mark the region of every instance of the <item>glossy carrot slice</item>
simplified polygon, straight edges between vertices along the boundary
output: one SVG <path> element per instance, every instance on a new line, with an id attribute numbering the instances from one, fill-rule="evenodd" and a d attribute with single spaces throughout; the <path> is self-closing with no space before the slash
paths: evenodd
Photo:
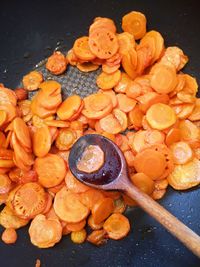
<path id="1" fill-rule="evenodd" d="M 111 32 L 115 33 L 116 31 L 116 27 L 113 20 L 112 20 L 108 18 L 101 17 L 97 17 L 93 20 L 95 21 L 90 25 L 89 32 L 90 33 L 91 33 L 97 29 L 100 28 L 100 29 L 103 28 L 109 29 Z"/>
<path id="2" fill-rule="evenodd" d="M 143 173 L 139 173 L 139 172 L 130 176 L 131 182 L 142 191 L 149 195 L 151 195 L 154 189 L 154 181 L 147 175 Z"/>
<path id="3" fill-rule="evenodd" d="M 68 231 L 74 231 L 72 232 L 76 231 L 80 231 L 84 228 L 86 224 L 86 220 L 85 219 L 81 221 L 76 223 L 67 223 L 65 227 L 66 229 L 67 227 Z"/>
<path id="4" fill-rule="evenodd" d="M 68 188 L 71 192 L 78 193 L 83 193 L 89 190 L 90 188 L 89 186 L 85 185 L 77 180 L 77 178 L 75 178 L 71 172 L 72 171 L 68 171 L 65 177 L 65 183 L 67 187 L 67 190 Z"/>
<path id="5" fill-rule="evenodd" d="M 38 88 L 40 84 L 43 80 L 43 76 L 40 72 L 36 71 L 33 71 L 29 73 L 23 77 L 23 84 L 24 88 L 28 90 L 28 91 L 32 91 L 38 89 Z"/>
<path id="6" fill-rule="evenodd" d="M 114 87 L 114 91 L 117 93 L 125 93 L 127 89 L 128 88 L 131 81 L 130 77 L 124 72 L 121 73 L 121 78 L 118 84 Z"/>
<path id="7" fill-rule="evenodd" d="M 79 231 L 73 231 L 71 234 L 71 239 L 73 243 L 80 244 L 84 243 L 85 239 L 86 241 L 87 234 L 85 229 L 83 229 Z"/>
<path id="8" fill-rule="evenodd" d="M 91 210 L 93 208 L 97 201 L 104 198 L 104 194 L 100 191 L 95 189 L 93 189 L 92 188 L 80 194 L 80 199 L 81 203 L 82 203 Z"/>
<path id="9" fill-rule="evenodd" d="M 119 53 L 122 55 L 126 54 L 126 52 L 133 48 L 135 48 L 136 43 L 135 42 L 134 36 L 130 33 L 125 31 L 123 32 L 118 34 L 117 36 L 119 44 Z"/>
<path id="10" fill-rule="evenodd" d="M 33 151 L 35 155 L 35 156 L 39 157 L 43 157 L 48 154 L 49 151 L 51 147 L 51 135 L 48 126 L 42 126 L 44 127 L 37 128 L 34 134 L 33 135 Z"/>
<path id="11" fill-rule="evenodd" d="M 130 112 L 135 107 L 136 103 L 136 101 L 134 99 L 130 98 L 124 94 L 117 94 L 118 106 L 120 110 L 126 113 Z"/>
<path id="12" fill-rule="evenodd" d="M 93 244 L 93 245 L 100 246 L 106 243 L 107 241 L 107 234 L 105 230 L 103 229 L 99 230 L 95 230 L 90 233 L 87 238 L 87 241 Z"/>
<path id="13" fill-rule="evenodd" d="M 96 57 L 91 51 L 89 47 L 88 40 L 89 42 L 89 38 L 88 36 L 84 36 L 82 37 L 81 37 L 77 39 L 76 40 L 73 47 L 73 51 L 78 58 L 82 60 L 88 61 L 92 60 Z"/>
<path id="14" fill-rule="evenodd" d="M 5 110 L 0 110 L 0 127 L 3 126 L 7 119 L 7 114 Z"/>
<path id="15" fill-rule="evenodd" d="M 114 203 L 112 199 L 110 198 L 104 198 L 99 200 L 98 200 L 94 206 L 93 205 L 92 211 L 92 215 L 95 223 L 99 224 L 100 223 L 103 221 L 113 212 L 114 208 Z"/>
<path id="16" fill-rule="evenodd" d="M 57 137 L 56 138 L 56 143 L 55 143 L 57 148 L 60 150 L 69 150 L 72 146 L 76 140 L 76 136 L 77 138 L 75 131 L 70 130 L 72 129 L 66 128 L 64 128 L 60 130 Z"/>
<path id="17" fill-rule="evenodd" d="M 86 73 L 89 72 L 96 71 L 99 67 L 100 66 L 91 62 L 89 62 L 79 63 L 78 61 L 77 65 L 76 65 L 79 70 Z"/>
<path id="18" fill-rule="evenodd" d="M 61 52 L 57 51 L 55 51 L 48 59 L 46 64 L 46 68 L 53 74 L 55 75 L 59 75 L 66 71 L 67 65 L 67 61 L 65 57 Z"/>
<path id="19" fill-rule="evenodd" d="M 167 146 L 173 145 L 172 144 L 177 142 L 180 141 L 181 137 L 181 132 L 179 128 L 173 128 L 170 130 L 169 131 L 166 136 L 165 142 Z"/>
<path id="20" fill-rule="evenodd" d="M 58 109 L 57 112 L 58 115 L 61 120 L 69 120 L 79 109 L 81 105 L 81 99 L 78 95 L 75 95 L 68 97 L 61 105 Z"/>
<path id="21" fill-rule="evenodd" d="M 25 148 L 31 149 L 31 139 L 29 129 L 27 125 L 25 123 L 21 118 L 18 117 L 13 120 L 13 129 L 18 140 Z"/>
<path id="22" fill-rule="evenodd" d="M 116 70 L 114 73 L 108 74 L 104 72 L 101 73 L 97 78 L 96 82 L 98 87 L 102 89 L 103 90 L 109 90 L 115 87 L 119 82 L 121 78 L 121 72 L 120 70 Z"/>
<path id="23" fill-rule="evenodd" d="M 175 164 L 185 164 L 190 161 L 193 157 L 193 152 L 191 148 L 188 143 L 181 141 L 176 143 L 175 143 L 170 146 L 170 148 L 172 152 Z"/>
<path id="24" fill-rule="evenodd" d="M 15 229 L 12 228 L 8 228 L 4 230 L 1 237 L 2 241 L 6 244 L 14 244 L 17 240 L 17 233 Z"/>

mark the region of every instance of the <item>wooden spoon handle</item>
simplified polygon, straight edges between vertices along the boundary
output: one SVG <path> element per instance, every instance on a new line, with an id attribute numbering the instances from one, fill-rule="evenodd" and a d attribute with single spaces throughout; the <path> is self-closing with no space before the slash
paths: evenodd
<path id="1" fill-rule="evenodd" d="M 136 187 L 131 184 L 126 182 L 126 186 L 124 183 L 124 190 L 128 196 L 135 200 L 140 206 L 143 209 L 154 218 L 159 222 L 171 233 L 178 239 L 190 250 L 197 256 L 200 258 L 200 236 L 199 236 L 169 212 L 150 197 L 142 192 Z"/>

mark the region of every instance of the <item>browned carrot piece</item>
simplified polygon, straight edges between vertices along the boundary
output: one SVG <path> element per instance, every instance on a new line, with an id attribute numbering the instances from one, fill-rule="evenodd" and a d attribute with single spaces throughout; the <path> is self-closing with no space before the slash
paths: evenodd
<path id="1" fill-rule="evenodd" d="M 130 176 L 130 178 L 133 184 L 137 187 L 142 191 L 149 195 L 151 195 L 154 189 L 154 182 L 150 177 L 143 173 L 139 173 L 139 172 L 135 174 Z"/>
<path id="2" fill-rule="evenodd" d="M 98 200 L 92 209 L 92 215 L 95 223 L 101 223 L 103 221 L 113 212 L 114 208 L 114 203 L 112 199 L 110 198 L 105 198 Z"/>
<path id="3" fill-rule="evenodd" d="M 1 237 L 2 241 L 7 244 L 14 244 L 17 240 L 17 233 L 15 229 L 11 228 L 8 228 L 4 230 Z"/>
<path id="4" fill-rule="evenodd" d="M 99 246 L 105 244 L 107 241 L 107 234 L 105 230 L 103 229 L 101 230 L 95 230 L 90 234 L 88 235 L 87 240 L 89 242 L 97 246 Z"/>
<path id="5" fill-rule="evenodd" d="M 67 65 L 67 61 L 65 57 L 61 52 L 57 51 L 55 51 L 48 59 L 46 64 L 46 68 L 53 74 L 55 75 L 59 75 L 66 71 Z"/>

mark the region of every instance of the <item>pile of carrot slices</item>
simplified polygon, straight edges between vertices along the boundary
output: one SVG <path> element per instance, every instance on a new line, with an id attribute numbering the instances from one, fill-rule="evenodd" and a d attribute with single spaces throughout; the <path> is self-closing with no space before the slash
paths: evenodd
<path id="1" fill-rule="evenodd" d="M 42 73 L 34 70 L 23 77 L 23 88 L 11 90 L 0 84 L 0 205 L 4 204 L 0 217 L 0 223 L 5 229 L 2 235 L 2 240 L 9 245 L 17 240 L 16 230 L 30 223 L 29 232 L 31 243 L 40 248 L 52 247 L 61 240 L 62 236 L 70 235 L 73 242 L 80 244 L 86 240 L 95 245 L 103 245 L 109 238 L 117 240 L 126 236 L 130 230 L 130 224 L 124 213 L 127 206 L 136 206 L 137 203 L 118 191 L 107 192 L 91 188 L 79 182 L 69 170 L 68 158 L 71 147 L 78 138 L 86 134 L 100 134 L 110 139 L 117 144 L 124 154 L 132 183 L 155 200 L 161 199 L 165 195 L 168 185 L 178 190 L 185 190 L 200 184 L 200 99 L 196 97 L 198 86 L 195 78 L 181 71 L 189 59 L 181 49 L 175 46 L 165 47 L 164 40 L 161 34 L 154 30 L 146 31 L 146 16 L 140 12 L 132 11 L 122 18 L 122 33 L 117 33 L 114 21 L 108 18 L 96 17 L 90 27 L 88 35 L 78 38 L 66 56 L 58 51 L 48 58 L 46 65 L 47 70 L 56 75 L 64 74 L 68 65 L 76 66 L 81 72 L 90 72 L 101 68 L 101 72 L 96 80 L 98 91 L 82 99 L 79 95 L 73 95 L 61 100 L 62 85 L 53 80 L 44 80 Z M 28 91 L 38 90 L 31 100 L 27 98 Z M 87 224 L 90 230 L 86 232 Z"/>

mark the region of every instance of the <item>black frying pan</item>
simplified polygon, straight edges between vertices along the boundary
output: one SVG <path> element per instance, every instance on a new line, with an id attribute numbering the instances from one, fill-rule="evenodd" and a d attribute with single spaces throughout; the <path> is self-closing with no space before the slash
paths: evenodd
<path id="1" fill-rule="evenodd" d="M 166 41 L 166 45 L 179 45 L 189 57 L 190 61 L 184 71 L 200 79 L 200 21 L 198 1 L 192 0 L 185 1 L 176 0 L 172 1 L 126 0 L 111 1 L 107 0 L 83 0 L 77 1 L 73 0 L 41 1 L 24 1 L 20 0 L 16 1 L 1 0 L 0 11 L 0 81 L 9 87 L 14 88 L 19 84 L 21 77 L 35 66 L 40 60 L 50 55 L 57 45 L 64 51 L 71 48 L 73 41 L 79 36 L 86 34 L 90 23 L 95 16 L 107 16 L 115 20 L 119 29 L 122 15 L 132 10 L 143 11 L 147 15 L 149 29 L 156 29 L 162 33 Z M 142 266 L 163 267 L 177 267 L 200 266 L 200 261 L 161 226 L 139 208 L 138 208 L 127 211 L 127 215 L 132 223 L 132 230 L 128 237 L 120 241 L 109 241 L 107 245 L 97 248 L 88 243 L 81 245 L 76 245 L 71 242 L 68 237 L 63 238 L 61 242 L 52 249 L 39 249 L 31 245 L 26 228 L 18 231 L 18 240 L 15 245 L 7 246 L 0 242 L 0 267 L 33 267 L 37 258 L 41 259 L 42 267 L 91 267 L 126 267 L 131 266 L 138 267 Z M 200 234 L 200 193 L 199 188 L 183 192 L 179 192 L 169 189 L 161 204 L 163 205 L 193 230 Z"/>

